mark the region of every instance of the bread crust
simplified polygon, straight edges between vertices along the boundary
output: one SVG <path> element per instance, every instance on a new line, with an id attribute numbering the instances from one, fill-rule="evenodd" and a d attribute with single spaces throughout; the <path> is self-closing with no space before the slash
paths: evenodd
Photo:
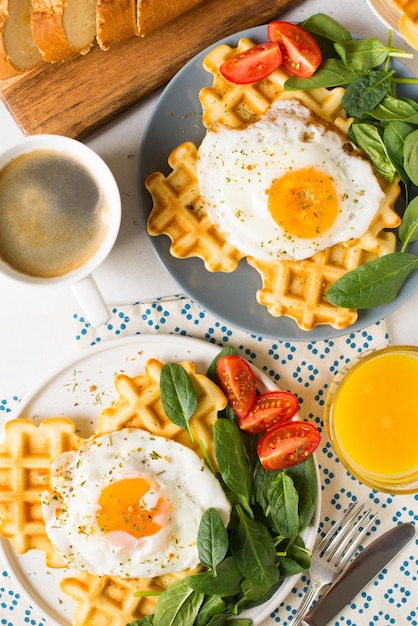
<path id="1" fill-rule="evenodd" d="M 137 7 L 137 35 L 143 36 L 167 22 L 190 9 L 199 4 L 203 0 L 138 0 Z"/>
<path id="2" fill-rule="evenodd" d="M 8 10 L 8 0 L 0 0 L 0 79 L 6 79 L 16 75 L 20 73 L 10 62 L 5 48 L 4 37 L 4 31 L 5 25 L 9 15 Z"/>
<path id="3" fill-rule="evenodd" d="M 30 17 L 29 13 L 30 9 L 30 1 L 12 5 L 12 0 L 0 0 L 0 79 L 7 79 L 30 70 L 41 64 L 42 58 L 33 40 L 30 29 Z M 11 33 L 6 33 L 8 26 L 12 29 L 17 28 L 19 32 L 16 33 L 16 42 L 14 42 L 14 49 L 10 51 L 10 45 Z"/>
<path id="4" fill-rule="evenodd" d="M 32 0 L 33 10 L 31 19 L 32 31 L 34 40 L 42 55 L 44 61 L 52 63 L 60 61 L 75 53 L 76 52 L 68 43 L 63 26 L 63 6 L 62 2 L 55 2 L 46 4 L 43 0 Z"/>
<path id="5" fill-rule="evenodd" d="M 136 0 L 97 0 L 97 5 L 96 9 L 97 15 L 97 42 L 102 50 L 107 50 L 113 45 L 128 38 L 136 33 Z"/>
<path id="6" fill-rule="evenodd" d="M 66 0 L 32 0 L 32 14 L 31 21 L 33 38 L 42 55 L 43 60 L 50 63 L 54 63 L 64 60 L 70 56 L 79 53 L 87 53 L 91 46 L 89 46 L 80 50 L 72 46 L 68 41 L 64 26 L 64 12 Z"/>

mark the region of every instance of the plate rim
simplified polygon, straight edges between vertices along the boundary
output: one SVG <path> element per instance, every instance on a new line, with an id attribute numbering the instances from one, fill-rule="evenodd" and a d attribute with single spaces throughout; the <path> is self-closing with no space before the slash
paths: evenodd
<path id="1" fill-rule="evenodd" d="M 413 273 L 406 281 L 395 300 L 375 308 L 359 309 L 358 318 L 351 326 L 338 330 L 327 324 L 318 325 L 308 332 L 299 328 L 294 320 L 286 316 L 275 317 L 268 313 L 266 307 L 257 303 L 255 290 L 249 302 L 250 306 L 256 307 L 256 311 L 249 323 L 234 319 L 230 314 L 225 315 L 211 298 L 208 285 L 211 273 L 205 270 L 202 259 L 196 257 L 177 259 L 169 253 L 170 241 L 166 235 L 150 236 L 147 230 L 147 220 L 152 204 L 151 197 L 144 184 L 146 176 L 154 171 L 169 172 L 170 168 L 167 162 L 171 149 L 159 156 L 158 170 L 146 167 L 148 146 L 154 144 L 151 134 L 153 130 L 163 119 L 163 107 L 167 107 L 165 116 L 170 109 L 171 90 L 188 75 L 197 71 L 207 78 L 207 84 L 210 85 L 210 75 L 201 67 L 197 67 L 210 50 L 221 44 L 235 46 L 240 38 L 248 37 L 258 41 L 267 24 L 263 24 L 231 34 L 205 48 L 198 53 L 179 70 L 162 91 L 145 125 L 140 142 L 137 173 L 137 191 L 139 207 L 145 230 L 156 256 L 168 273 L 192 300 L 217 318 L 245 332 L 276 340 L 296 341 L 330 340 L 362 330 L 371 324 L 380 321 L 403 305 L 418 289 L 418 276 L 415 280 Z M 247 267 L 245 258 L 240 261 L 237 269 L 229 275 L 237 276 L 240 271 L 244 271 L 244 275 L 259 283 L 258 289 L 262 287 L 261 279 L 254 268 Z M 195 268 L 205 286 L 201 288 L 196 284 L 190 284 L 188 277 Z M 394 64 L 404 73 L 413 75 L 395 59 Z M 195 102 L 200 117 L 202 109 L 194 97 Z M 268 329 L 259 321 L 260 317 L 267 321 Z M 203 84 L 193 88 L 196 96 Z M 181 141 L 194 140 L 185 134 Z M 413 248 L 418 252 L 418 243 L 412 243 Z M 219 280 L 229 280 L 223 276 L 218 276 Z"/>
<path id="2" fill-rule="evenodd" d="M 146 344 L 153 349 L 153 344 L 166 347 L 167 345 L 180 346 L 180 350 L 201 351 L 208 351 L 201 357 L 208 365 L 211 360 L 223 348 L 219 344 L 186 335 L 180 335 L 158 333 L 154 334 L 141 334 L 106 340 L 102 343 L 90 346 L 63 360 L 27 392 L 18 405 L 8 416 L 6 421 L 16 418 L 36 400 L 36 396 L 51 384 L 53 385 L 56 378 L 71 368 L 91 357 L 95 361 L 102 356 L 104 352 L 120 351 Z M 32 550 L 22 556 L 15 553 L 12 544 L 8 539 L 0 537 L 0 560 L 4 565 L 12 581 L 21 594 L 38 613 L 48 626 L 71 626 L 64 616 L 59 616 L 60 621 L 53 615 L 43 597 L 37 592 L 34 597 L 30 593 L 31 584 L 25 585 L 24 576 L 20 574 L 21 567 L 18 559 L 31 554 Z M 267 618 L 286 598 L 303 573 L 301 573 L 287 578 L 270 600 L 263 604 L 242 613 L 240 617 L 251 617 L 255 626 L 259 625 L 263 619 Z M 317 504 L 312 522 L 304 531 L 303 536 L 308 548 L 313 549 L 319 528 L 322 501 L 321 497 L 322 489 L 319 464 L 315 453 L 314 460 L 317 483 Z M 252 364 L 261 383 L 269 388 L 278 389 L 276 383 L 264 372 L 256 366 Z M 66 568 L 56 570 L 47 568 L 44 563 L 42 575 L 46 576 L 46 572 L 64 575 Z M 38 553 L 39 558 L 43 558 L 43 553 Z M 113 378 L 116 371 L 113 367 Z M 48 581 L 52 581 L 49 574 Z M 33 570 L 30 575 L 34 574 Z"/>
<path id="3" fill-rule="evenodd" d="M 401 37 L 398 27 L 397 20 L 398 15 L 400 18 L 401 12 L 392 4 L 391 0 L 366 0 L 368 5 L 371 10 L 375 15 L 382 23 L 386 27 L 394 32 Z"/>

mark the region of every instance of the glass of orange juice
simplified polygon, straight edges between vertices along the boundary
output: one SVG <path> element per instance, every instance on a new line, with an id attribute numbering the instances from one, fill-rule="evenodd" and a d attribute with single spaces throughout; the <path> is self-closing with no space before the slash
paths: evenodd
<path id="1" fill-rule="evenodd" d="M 405 345 L 383 348 L 363 353 L 344 367 L 331 381 L 325 402 L 324 419 L 326 432 L 338 457 L 348 471 L 366 485 L 379 491 L 396 494 L 418 492 L 418 347 Z"/>

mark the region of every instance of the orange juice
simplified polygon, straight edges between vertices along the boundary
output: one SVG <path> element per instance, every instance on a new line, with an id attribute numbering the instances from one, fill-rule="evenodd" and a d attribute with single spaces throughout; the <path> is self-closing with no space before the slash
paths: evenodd
<path id="1" fill-rule="evenodd" d="M 363 482 L 379 490 L 394 492 L 415 490 L 414 485 L 418 480 L 418 348 L 403 346 L 379 350 L 362 357 L 333 381 L 327 399 L 325 411 L 325 421 L 328 435 L 340 459 L 349 470 Z"/>

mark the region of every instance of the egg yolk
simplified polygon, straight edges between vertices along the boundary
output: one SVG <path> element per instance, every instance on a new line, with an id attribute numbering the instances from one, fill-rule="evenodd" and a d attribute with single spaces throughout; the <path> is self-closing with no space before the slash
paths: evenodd
<path id="1" fill-rule="evenodd" d="M 155 489 L 155 485 L 151 485 L 144 477 L 136 477 L 132 478 L 125 478 L 111 483 L 102 490 L 99 499 L 100 509 L 97 513 L 97 521 L 103 533 L 109 533 L 113 531 L 123 531 L 137 538 L 154 535 L 163 527 L 168 519 L 168 505 L 165 499 L 161 497 L 157 498 L 155 506 L 147 507 L 142 496 Z"/>
<path id="2" fill-rule="evenodd" d="M 268 208 L 273 218 L 280 227 L 287 233 L 304 239 L 313 238 L 326 232 L 332 225 L 337 218 L 339 207 L 337 192 L 332 178 L 320 170 L 311 167 L 288 172 L 274 181 L 268 193 Z"/>

